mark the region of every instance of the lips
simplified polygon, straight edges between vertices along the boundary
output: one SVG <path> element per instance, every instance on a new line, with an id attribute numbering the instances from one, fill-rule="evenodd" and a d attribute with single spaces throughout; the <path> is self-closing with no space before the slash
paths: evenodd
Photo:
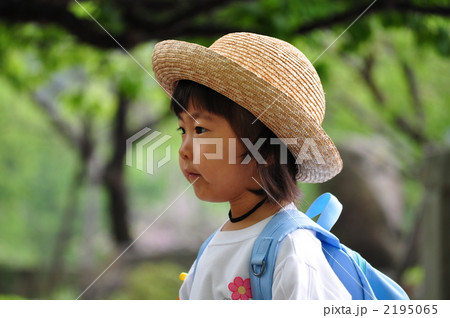
<path id="1" fill-rule="evenodd" d="M 200 174 L 186 169 L 184 170 L 186 177 L 190 180 L 195 180 L 201 176 Z"/>

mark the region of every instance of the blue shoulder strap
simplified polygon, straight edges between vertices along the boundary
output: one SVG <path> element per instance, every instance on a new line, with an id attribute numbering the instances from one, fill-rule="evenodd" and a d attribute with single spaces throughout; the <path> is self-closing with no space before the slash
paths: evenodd
<path id="1" fill-rule="evenodd" d="M 335 196 L 330 193 L 324 193 L 315 200 L 311 205 L 305 214 L 312 219 L 319 215 L 320 215 L 316 223 L 326 230 L 330 231 L 338 219 L 341 213 L 342 209 L 342 205 Z"/>
<path id="2" fill-rule="evenodd" d="M 326 230 L 333 226 L 340 214 L 342 206 L 336 198 L 329 193 L 325 193 L 315 200 L 308 210 L 306 215 L 296 210 L 284 210 L 277 213 L 266 226 L 256 240 L 252 253 L 250 263 L 250 275 L 252 287 L 252 295 L 253 299 L 272 299 L 271 288 L 261 288 L 264 286 L 272 286 L 273 275 L 279 243 L 290 233 L 299 228 L 311 230 L 317 233 L 319 239 L 326 242 L 332 246 L 339 247 L 340 243 L 338 239 L 332 234 Z M 310 219 L 320 214 L 319 220 L 324 227 Z"/>
<path id="3" fill-rule="evenodd" d="M 312 230 L 316 232 L 318 237 L 321 236 L 320 240 L 325 241 L 334 246 L 339 246 L 339 241 L 336 237 L 319 226 L 305 215 L 297 210 L 284 210 L 277 213 L 265 227 L 256 241 L 252 253 L 250 261 L 250 275 L 252 290 L 252 299 L 272 299 L 272 289 L 273 275 L 279 244 L 288 234 L 299 228 Z M 264 286 L 270 286 L 270 288 L 264 288 Z"/>

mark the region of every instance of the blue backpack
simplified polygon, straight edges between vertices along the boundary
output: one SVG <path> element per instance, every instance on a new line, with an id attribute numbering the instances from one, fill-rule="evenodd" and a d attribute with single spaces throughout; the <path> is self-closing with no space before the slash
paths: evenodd
<path id="1" fill-rule="evenodd" d="M 335 196 L 329 193 L 325 193 L 316 199 L 305 214 L 300 213 L 296 210 L 283 210 L 276 214 L 266 226 L 256 240 L 253 249 L 250 260 L 249 269 L 253 299 L 264 300 L 272 300 L 272 285 L 277 253 L 280 242 L 289 234 L 298 229 L 306 229 L 315 232 L 317 238 L 321 241 L 324 254 L 332 269 L 351 295 L 353 300 L 409 300 L 408 296 L 398 284 L 382 273 L 374 268 L 363 258 L 359 254 L 340 243 L 338 238 L 329 232 L 341 214 L 342 206 Z M 204 250 L 215 233 L 213 233 L 202 245 L 199 251 L 196 264 Z M 311 219 L 320 215 L 316 223 Z M 196 270 L 195 264 L 194 274 Z"/>

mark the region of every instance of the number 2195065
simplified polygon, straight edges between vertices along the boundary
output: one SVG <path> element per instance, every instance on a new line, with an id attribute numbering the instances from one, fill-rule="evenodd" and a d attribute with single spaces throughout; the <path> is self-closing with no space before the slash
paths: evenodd
<path id="1" fill-rule="evenodd" d="M 384 314 L 426 314 L 434 315 L 438 313 L 437 305 L 415 305 L 412 304 L 408 305 L 384 305 L 385 310 Z"/>

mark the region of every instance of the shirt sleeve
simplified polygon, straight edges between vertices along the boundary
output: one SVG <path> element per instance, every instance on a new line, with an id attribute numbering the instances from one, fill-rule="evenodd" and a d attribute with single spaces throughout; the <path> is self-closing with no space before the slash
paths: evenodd
<path id="1" fill-rule="evenodd" d="M 295 299 L 312 300 L 351 299 L 351 296 L 334 272 L 328 263 L 323 253 L 321 242 L 315 236 L 314 232 L 307 230 L 299 229 L 290 234 L 281 242 L 275 266 L 272 290 L 272 299 Z"/>

